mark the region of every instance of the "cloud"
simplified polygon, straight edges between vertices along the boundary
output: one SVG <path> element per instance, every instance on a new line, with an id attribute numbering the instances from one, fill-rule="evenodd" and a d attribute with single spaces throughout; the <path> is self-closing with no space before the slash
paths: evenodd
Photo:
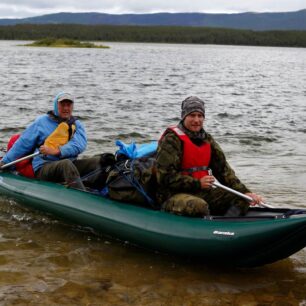
<path id="1" fill-rule="evenodd" d="M 135 0 L 64 0 L 12 0 L 1 0 L 0 7 L 0 18 L 10 17 L 14 18 L 19 17 L 27 17 L 60 12 L 99 12 L 119 14 L 124 13 L 143 13 L 166 12 L 197 12 L 220 13 L 228 13 L 252 11 L 257 12 L 269 12 L 292 11 L 298 10 L 306 8 L 305 0 L 281 0 L 277 1 L 273 0 L 238 0 L 234 1 L 222 0 L 216 0 L 214 1 L 208 0 Z"/>

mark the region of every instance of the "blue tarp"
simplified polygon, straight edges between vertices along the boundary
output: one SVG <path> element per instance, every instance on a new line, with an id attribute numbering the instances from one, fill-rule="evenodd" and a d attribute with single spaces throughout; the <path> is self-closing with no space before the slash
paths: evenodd
<path id="1" fill-rule="evenodd" d="M 123 154 L 127 156 L 128 158 L 133 159 L 142 157 L 147 156 L 156 152 L 158 143 L 157 141 L 153 141 L 149 143 L 141 144 L 136 144 L 134 141 L 130 144 L 126 144 L 120 140 L 116 140 L 115 144 L 119 147 L 119 150 L 117 150 L 116 154 Z"/>

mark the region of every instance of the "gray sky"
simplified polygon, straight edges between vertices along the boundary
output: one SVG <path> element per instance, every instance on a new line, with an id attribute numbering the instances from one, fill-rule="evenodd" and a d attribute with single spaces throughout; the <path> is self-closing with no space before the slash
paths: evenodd
<path id="1" fill-rule="evenodd" d="M 260 12 L 277 12 L 294 11 L 306 8 L 306 0 L 214 0 L 63 0 L 0 0 L 0 18 L 20 18 L 29 17 L 52 13 L 65 12 L 100 12 L 117 14 L 128 13 L 143 13 L 166 12 L 196 12 L 219 13 Z"/>

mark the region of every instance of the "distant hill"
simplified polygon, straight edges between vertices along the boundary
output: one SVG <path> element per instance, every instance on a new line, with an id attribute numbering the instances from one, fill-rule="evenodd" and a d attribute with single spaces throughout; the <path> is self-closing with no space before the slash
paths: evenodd
<path id="1" fill-rule="evenodd" d="M 164 26 L 182 26 L 207 27 L 222 28 L 245 29 L 264 31 L 269 30 L 306 30 L 306 9 L 294 12 L 270 13 L 255 13 L 251 12 L 232 14 L 218 14 L 196 13 L 165 13 L 143 14 L 124 14 L 120 15 L 99 13 L 59 13 L 21 19 L 0 19 L 0 25 L 33 24 L 62 24 L 103 25 L 124 25 L 155 26 L 159 25 Z"/>

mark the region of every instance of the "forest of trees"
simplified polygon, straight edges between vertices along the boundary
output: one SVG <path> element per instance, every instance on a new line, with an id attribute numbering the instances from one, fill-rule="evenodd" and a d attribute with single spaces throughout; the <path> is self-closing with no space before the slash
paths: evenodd
<path id="1" fill-rule="evenodd" d="M 36 40 L 48 37 L 74 39 L 85 41 L 134 42 L 174 43 L 207 44 L 240 45 L 265 46 L 304 47 L 306 47 L 306 31 L 263 31 L 241 30 L 213 28 L 197 27 L 157 26 L 119 26 L 97 25 L 86 25 L 48 24 L 40 25 L 22 24 L 24 25 L 0 26 L 0 39 L 5 40 Z"/>

